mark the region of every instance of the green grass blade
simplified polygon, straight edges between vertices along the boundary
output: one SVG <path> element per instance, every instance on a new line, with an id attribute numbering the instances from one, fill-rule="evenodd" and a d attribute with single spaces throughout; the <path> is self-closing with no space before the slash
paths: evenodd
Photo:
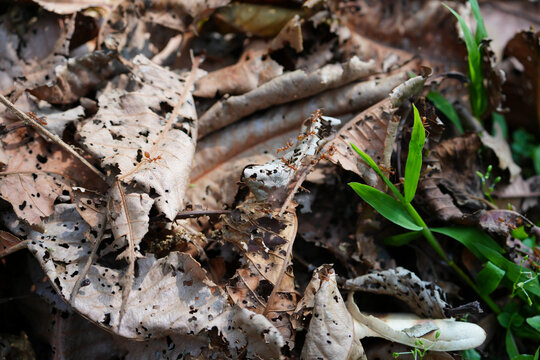
<path id="1" fill-rule="evenodd" d="M 498 286 L 500 282 L 503 278 L 506 272 L 492 263 L 493 262 L 488 261 L 485 266 L 478 274 L 477 279 L 478 287 L 481 293 L 487 295 L 494 291 Z"/>
<path id="2" fill-rule="evenodd" d="M 463 134 L 464 130 L 459 117 L 454 107 L 443 95 L 438 92 L 434 91 L 430 91 L 426 97 L 430 101 L 434 104 L 436 108 L 448 118 L 457 128 L 460 134 Z"/>
<path id="3" fill-rule="evenodd" d="M 385 183 L 391 190 L 397 198 L 403 197 L 399 191 L 392 183 L 382 172 L 380 168 L 378 166 L 369 155 L 364 152 L 358 148 L 358 147 L 351 143 L 350 145 L 369 166 L 374 170 Z"/>
<path id="4" fill-rule="evenodd" d="M 484 90 L 483 81 L 482 68 L 480 51 L 477 43 L 464 19 L 455 11 L 444 3 L 443 4 L 458 20 L 462 29 L 468 54 L 469 76 L 471 81 L 470 88 L 470 97 L 471 107 L 475 116 L 478 118 L 485 112 L 487 105 L 485 89 Z"/>
<path id="5" fill-rule="evenodd" d="M 349 183 L 348 185 L 365 201 L 381 214 L 383 216 L 396 224 L 409 230 L 418 231 L 424 229 L 417 225 L 405 209 L 402 203 L 393 198 L 393 197 L 365 184 L 355 183 Z"/>
<path id="6" fill-rule="evenodd" d="M 478 2 L 477 0 L 468 0 L 471 5 L 472 12 L 476 22 L 475 40 L 477 45 L 479 45 L 483 39 L 487 38 L 488 37 L 487 32 L 485 25 L 484 20 L 481 14 Z"/>
<path id="7" fill-rule="evenodd" d="M 404 193 L 405 201 L 409 203 L 413 200 L 417 187 L 420 175 L 422 164 L 422 153 L 425 141 L 425 131 L 417 109 L 413 103 L 414 121 L 413 130 L 411 135 L 411 139 L 409 143 L 409 151 L 406 163 L 404 186 Z"/>

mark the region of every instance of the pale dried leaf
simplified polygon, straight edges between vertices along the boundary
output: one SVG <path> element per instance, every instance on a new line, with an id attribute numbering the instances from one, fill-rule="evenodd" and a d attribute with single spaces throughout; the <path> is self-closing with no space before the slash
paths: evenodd
<path id="1" fill-rule="evenodd" d="M 4 199 L 12 204 L 14 210 L 21 219 L 25 219 L 30 224 L 39 224 L 43 218 L 50 216 L 53 212 L 53 204 L 57 197 L 61 195 L 63 190 L 68 188 L 69 181 L 61 175 L 52 173 L 42 172 L 25 173 L 21 172 L 9 173 L 0 173 L 0 196 Z"/>
<path id="2" fill-rule="evenodd" d="M 413 314 L 404 314 L 396 313 L 383 316 L 377 316 L 361 313 L 354 301 L 352 294 L 350 293 L 347 303 L 347 307 L 359 328 L 364 328 L 365 333 L 361 335 L 368 337 L 380 337 L 395 342 L 413 347 L 416 345 L 415 342 L 421 339 L 426 349 L 429 347 L 431 351 L 455 351 L 473 348 L 480 346 L 484 341 L 486 337 L 485 331 L 479 326 L 475 324 L 459 321 L 452 319 L 422 319 Z M 420 337 L 415 337 L 408 334 L 414 331 L 410 329 L 419 329 L 421 334 L 430 329 L 434 329 Z M 440 334 L 436 339 L 436 333 Z"/>
<path id="3" fill-rule="evenodd" d="M 45 9 L 51 12 L 62 15 L 71 14 L 75 13 L 82 10 L 89 8 L 98 8 L 96 7 L 107 9 L 112 6 L 113 0 L 33 0 Z"/>
<path id="4" fill-rule="evenodd" d="M 295 15 L 280 31 L 276 36 L 269 44 L 269 50 L 274 51 L 283 48 L 287 43 L 292 48 L 298 53 L 303 51 L 302 22 L 304 22 L 300 19 L 299 15 Z"/>
<path id="5" fill-rule="evenodd" d="M 376 272 L 347 280 L 345 284 L 345 288 L 355 291 L 363 291 L 378 294 L 391 295 L 405 302 L 414 313 L 420 316 L 425 317 L 441 318 L 445 317 L 444 311 L 448 306 L 445 300 L 445 295 L 442 290 L 436 285 L 432 283 L 423 281 L 412 272 L 401 267 L 397 267 L 396 269 L 392 269 Z"/>
<path id="6" fill-rule="evenodd" d="M 221 95 L 225 94 L 238 95 L 248 92 L 260 86 L 270 80 L 283 73 L 283 67 L 271 58 L 268 54 L 264 43 L 255 43 L 248 48 L 236 64 L 216 70 L 201 78 L 195 84 L 194 96 L 213 98 L 217 94 Z"/>
<path id="7" fill-rule="evenodd" d="M 308 75 L 302 70 L 287 73 L 272 80 L 252 91 L 240 96 L 236 96 L 221 100 L 210 108 L 199 120 L 199 136 L 204 136 L 209 133 L 217 130 L 259 110 L 300 99 L 307 98 L 324 91 L 342 86 L 372 74 L 375 70 L 373 62 L 363 62 L 354 56 L 349 62 L 343 64 L 330 64 Z"/>
<path id="8" fill-rule="evenodd" d="M 207 326 L 209 317 L 216 318 L 227 308 L 227 301 L 220 290 L 209 280 L 200 265 L 188 255 L 179 253 L 172 253 L 167 257 L 157 260 L 151 256 L 137 260 L 138 271 L 134 281 L 120 329 L 117 329 L 122 298 L 122 291 L 120 281 L 123 275 L 118 269 L 106 267 L 98 262 L 91 265 L 86 278 L 88 284 L 82 287 L 74 300 L 75 309 L 97 324 L 122 336 L 141 340 L 161 337 L 172 334 L 196 334 Z M 56 212 L 50 218 L 44 221 L 45 233 L 36 232 L 12 216 L 7 215 L 4 219 L 14 234 L 24 235 L 31 241 L 28 247 L 41 264 L 55 289 L 65 299 L 69 299 L 74 285 L 95 240 L 87 235 L 89 227 L 78 214 L 75 205 L 63 204 L 55 206 Z"/>
<path id="9" fill-rule="evenodd" d="M 203 139 L 198 144 L 191 177 L 194 188 L 187 191 L 188 197 L 192 203 L 214 208 L 226 204 L 231 205 L 233 200 L 236 187 L 236 182 L 240 180 L 243 167 L 250 163 L 259 163 L 280 157 L 276 150 L 295 138 L 302 123 L 314 112 L 318 109 L 323 109 L 324 115 L 335 117 L 364 109 L 382 99 L 397 85 L 405 80 L 406 74 L 400 73 L 378 80 L 373 80 L 352 84 L 322 93 L 312 98 L 275 107 L 260 115 L 255 114 L 244 121 L 232 125 Z"/>
<path id="10" fill-rule="evenodd" d="M 170 120 L 170 112 L 180 100 L 180 91 L 186 91 L 183 78 L 154 64 L 140 55 L 134 60 L 132 74 L 134 85 L 133 91 L 110 89 L 104 92 L 99 98 L 99 111 L 92 119 L 81 126 L 80 134 L 83 145 L 95 156 L 100 159 L 102 166 L 111 169 L 114 174 L 119 170 L 120 179 L 123 183 L 133 185 L 140 193 L 153 194 L 152 199 L 159 213 L 172 220 L 181 208 L 195 146 L 191 136 L 196 114 L 191 96 L 187 94 L 179 112 L 179 118 Z"/>
<path id="11" fill-rule="evenodd" d="M 337 119 L 315 113 L 305 122 L 300 130 L 295 147 L 284 151 L 282 157 L 262 165 L 254 165 L 246 167 L 243 172 L 243 180 L 258 201 L 266 201 L 281 207 L 286 205 L 286 200 L 290 198 L 301 184 L 312 167 L 319 161 L 321 156 L 320 151 L 334 130 L 341 122 Z"/>
<path id="12" fill-rule="evenodd" d="M 521 168 L 514 162 L 511 151 L 510 147 L 504 138 L 503 133 L 499 123 L 494 123 L 494 128 L 496 132 L 495 136 L 490 135 L 487 131 L 483 131 L 480 135 L 480 138 L 484 146 L 490 148 L 496 155 L 499 160 L 499 167 L 503 170 L 509 169 L 510 177 L 510 183 L 514 182 L 517 179 L 521 172 Z"/>
<path id="13" fill-rule="evenodd" d="M 354 321 L 346 306 L 344 301 L 337 287 L 335 272 L 330 268 L 327 273 L 322 278 L 314 298 L 313 316 L 312 316 L 301 356 L 302 359 L 316 359 L 320 358 L 325 359 L 367 359 L 362 346 L 354 331 Z"/>
<path id="14" fill-rule="evenodd" d="M 30 92 L 39 99 L 47 101 L 52 104 L 69 104 L 77 101 L 83 96 L 94 89 L 106 79 L 119 70 L 112 61 L 118 56 L 114 52 L 108 51 L 95 51 L 75 58 L 71 58 L 65 63 L 54 68 L 55 78 L 53 82 L 42 86 L 33 88 Z"/>
<path id="15" fill-rule="evenodd" d="M 3 15 L 0 27 L 0 84 L 3 94 L 9 93 L 15 90 L 21 91 L 47 84 L 54 78 L 54 71 L 56 66 L 65 63 L 66 57 L 69 53 L 69 41 L 74 31 L 75 25 L 74 16 L 68 17 L 60 17 L 51 13 L 46 13 L 38 17 L 36 23 L 23 27 L 24 33 L 19 37 L 13 27 L 16 26 L 9 20 L 9 14 Z"/>

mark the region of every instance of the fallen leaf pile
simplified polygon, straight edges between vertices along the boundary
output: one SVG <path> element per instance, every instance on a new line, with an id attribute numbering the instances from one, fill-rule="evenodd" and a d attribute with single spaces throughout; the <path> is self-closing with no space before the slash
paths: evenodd
<path id="1" fill-rule="evenodd" d="M 381 241 L 400 232 L 354 195 L 346 182 L 360 180 L 385 192 L 387 187 L 350 147 L 351 142 L 370 155 L 397 185 L 402 177 L 412 125 L 412 102 L 420 108 L 429 135 L 416 203 L 429 222 L 478 227 L 506 242 L 512 261 L 538 263 L 538 250 L 528 251 L 515 242 L 511 230 L 523 223 L 539 237 L 532 210 L 538 208 L 539 181 L 525 180 L 500 127 L 491 133 L 471 121 L 472 132 L 459 135 L 424 96 L 433 88 L 464 105 L 467 92 L 459 74 L 466 72 L 466 52 L 454 18 L 438 1 L 374 2 L 295 1 L 281 2 L 79 0 L 75 1 L 34 0 L 0 5 L 0 208 L 0 342 L 10 341 L 12 353 L 0 349 L 1 358 L 18 351 L 27 358 L 90 359 L 246 359 L 369 359 L 384 340 L 413 347 L 419 338 L 451 358 L 461 350 L 480 346 L 492 330 L 449 318 L 452 309 L 478 299 L 429 249 L 411 245 L 401 255 Z M 532 80 L 538 64 L 537 33 L 519 30 L 504 49 L 506 65 L 501 70 L 486 42 L 484 66 L 490 70 L 490 106 L 538 116 L 538 83 Z M 487 160 L 505 180 L 494 195 L 514 198 L 514 211 L 492 209 L 484 198 L 477 171 L 484 171 Z M 474 275 L 481 264 L 454 243 L 448 250 Z M 533 95 L 503 97 L 509 84 Z M 467 7 L 455 1 L 452 5 L 465 14 Z M 537 194 L 527 203 L 517 201 L 531 193 Z M 504 84 L 504 73 L 517 66 Z M 486 320 L 474 313 L 470 322 Z M 363 342 L 365 336 L 384 339 Z"/>

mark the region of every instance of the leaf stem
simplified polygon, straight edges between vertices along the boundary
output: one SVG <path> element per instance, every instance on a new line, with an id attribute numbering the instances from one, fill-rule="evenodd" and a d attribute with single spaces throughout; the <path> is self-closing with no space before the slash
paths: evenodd
<path id="1" fill-rule="evenodd" d="M 72 155 L 97 175 L 104 181 L 106 181 L 106 176 L 83 157 L 78 153 L 72 147 L 66 143 L 55 134 L 51 132 L 22 111 L 15 107 L 15 105 L 2 95 L 0 93 L 0 102 L 4 105 L 18 118 L 25 124 L 31 127 L 42 136 L 51 141 L 57 144 L 66 151 Z"/>

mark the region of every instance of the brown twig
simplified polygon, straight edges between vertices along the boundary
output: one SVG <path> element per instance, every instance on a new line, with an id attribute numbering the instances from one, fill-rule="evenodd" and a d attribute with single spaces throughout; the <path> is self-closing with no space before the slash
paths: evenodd
<path id="1" fill-rule="evenodd" d="M 8 108 L 13 114 L 27 125 L 31 127 L 42 136 L 51 141 L 57 144 L 66 151 L 72 155 L 76 158 L 104 181 L 106 181 L 106 176 L 74 150 L 71 146 L 66 143 L 56 135 L 52 133 L 38 122 L 33 119 L 29 116 L 15 107 L 7 98 L 0 94 L 0 102 Z"/>

